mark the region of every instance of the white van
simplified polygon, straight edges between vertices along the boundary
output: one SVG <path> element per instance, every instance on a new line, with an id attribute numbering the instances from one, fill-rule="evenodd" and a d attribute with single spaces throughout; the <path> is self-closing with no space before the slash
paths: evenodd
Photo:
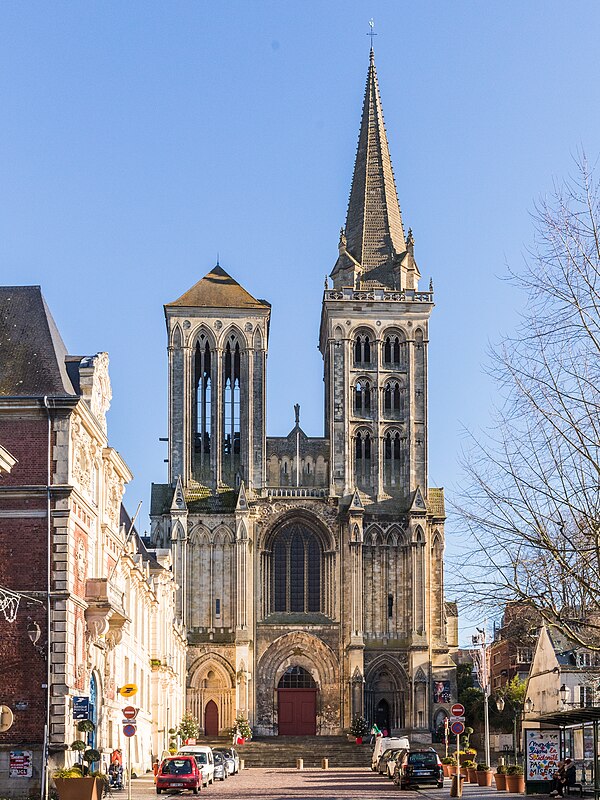
<path id="1" fill-rule="evenodd" d="M 371 768 L 374 772 L 377 768 L 377 765 L 379 758 L 385 750 L 390 748 L 395 749 L 410 749 L 409 741 L 407 737 L 388 737 L 378 736 L 375 741 L 375 745 L 372 756 Z"/>
<path id="2" fill-rule="evenodd" d="M 214 783 L 214 762 L 212 749 L 208 746 L 194 745 L 185 745 L 179 749 L 178 754 L 193 755 L 202 773 L 202 785 L 207 786 Z"/>

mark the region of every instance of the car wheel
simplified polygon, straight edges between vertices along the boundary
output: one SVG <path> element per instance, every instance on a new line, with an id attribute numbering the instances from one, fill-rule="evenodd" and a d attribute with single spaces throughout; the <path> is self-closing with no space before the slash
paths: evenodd
<path id="1" fill-rule="evenodd" d="M 437 783 L 437 788 L 441 788 L 440 789 L 444 787 L 444 785 L 443 781 L 441 781 Z"/>
<path id="2" fill-rule="evenodd" d="M 160 795 L 162 790 L 158 788 L 156 790 L 156 794 L 159 795 Z"/>

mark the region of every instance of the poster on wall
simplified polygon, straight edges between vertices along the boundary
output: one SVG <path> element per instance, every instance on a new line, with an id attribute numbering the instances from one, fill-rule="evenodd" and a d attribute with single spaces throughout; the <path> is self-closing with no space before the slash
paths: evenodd
<path id="1" fill-rule="evenodd" d="M 529 729 L 525 731 L 526 762 L 526 769 L 525 778 L 529 781 L 552 781 L 559 759 L 559 730 L 533 730 Z"/>
<path id="2" fill-rule="evenodd" d="M 10 751 L 9 762 L 9 778 L 31 778 L 33 773 L 33 751 L 24 750 L 22 751 Z"/>
<path id="3" fill-rule="evenodd" d="M 434 681 L 433 686 L 433 703 L 446 704 L 452 702 L 451 693 L 451 686 L 450 681 Z"/>

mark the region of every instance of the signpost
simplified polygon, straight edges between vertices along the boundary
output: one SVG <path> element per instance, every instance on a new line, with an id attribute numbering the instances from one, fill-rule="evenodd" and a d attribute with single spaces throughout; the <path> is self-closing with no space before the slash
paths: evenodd
<path id="1" fill-rule="evenodd" d="M 73 720 L 85 720 L 89 719 L 89 697 L 77 696 L 73 698 L 73 704 L 72 708 L 73 714 Z"/>
<path id="2" fill-rule="evenodd" d="M 456 736 L 456 757 L 457 767 L 456 776 L 454 776 L 450 794 L 451 796 L 462 797 L 462 784 L 460 770 L 460 735 L 464 733 L 465 729 L 465 709 L 463 705 L 459 703 L 454 703 L 451 708 L 451 730 Z"/>
<path id="3" fill-rule="evenodd" d="M 462 717 L 465 715 L 465 709 L 463 705 L 459 703 L 454 703 L 451 708 L 451 716 Z"/>
<path id="4" fill-rule="evenodd" d="M 452 732 L 457 735 L 457 737 L 463 734 L 465 730 L 464 722 L 460 721 L 456 721 L 452 723 L 451 728 Z"/>
<path id="5" fill-rule="evenodd" d="M 129 705 L 122 709 L 124 719 L 123 724 L 123 734 L 127 739 L 128 746 L 127 771 L 128 796 L 128 800 L 131 800 L 131 739 L 137 732 L 136 718 L 139 710 L 133 706 Z M 137 694 L 137 686 L 134 684 L 129 684 L 119 688 L 119 694 L 128 697 Z"/>

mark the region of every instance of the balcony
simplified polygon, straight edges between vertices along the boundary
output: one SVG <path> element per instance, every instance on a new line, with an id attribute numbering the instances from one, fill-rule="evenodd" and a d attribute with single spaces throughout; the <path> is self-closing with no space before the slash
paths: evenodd
<path id="1" fill-rule="evenodd" d="M 86 624 L 94 641 L 103 635 L 109 643 L 116 644 L 121 640 L 123 627 L 129 620 L 124 608 L 123 595 L 107 578 L 95 578 L 86 580 L 86 590 L 85 597 L 88 607 L 85 612 Z"/>
<path id="2" fill-rule="evenodd" d="M 404 290 L 400 291 L 390 290 L 378 287 L 366 290 L 357 290 L 350 287 L 346 287 L 341 289 L 327 289 L 324 293 L 324 301 L 359 301 L 408 302 L 433 303 L 433 292 L 423 292 L 412 290 Z"/>
<path id="3" fill-rule="evenodd" d="M 328 489 L 317 487 L 268 487 L 263 489 L 261 495 L 270 499 L 291 498 L 310 498 L 323 499 L 329 496 Z"/>

